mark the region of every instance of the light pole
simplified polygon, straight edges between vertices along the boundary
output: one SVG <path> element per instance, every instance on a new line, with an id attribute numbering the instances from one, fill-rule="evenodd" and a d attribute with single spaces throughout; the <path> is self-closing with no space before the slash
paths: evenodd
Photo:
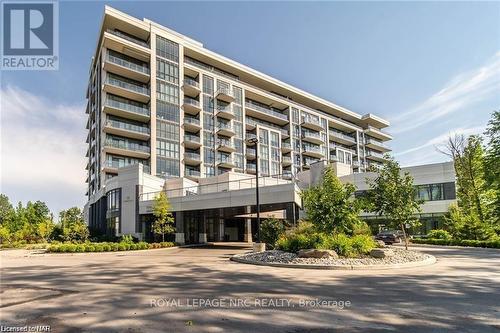
<path id="1" fill-rule="evenodd" d="M 257 225 L 257 243 L 261 243 L 260 234 L 260 213 L 259 192 L 259 160 L 258 145 L 259 141 L 257 137 L 254 137 L 247 140 L 247 144 L 255 145 L 256 165 L 256 203 Z"/>

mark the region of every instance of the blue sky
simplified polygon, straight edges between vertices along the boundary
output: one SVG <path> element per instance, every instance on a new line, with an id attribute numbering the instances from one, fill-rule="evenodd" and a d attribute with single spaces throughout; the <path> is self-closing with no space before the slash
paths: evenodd
<path id="1" fill-rule="evenodd" d="M 183 2 L 115 2 L 107 4 L 136 17 L 151 19 L 203 43 L 205 47 L 361 114 L 373 113 L 391 120 L 390 131 L 396 139 L 390 144 L 403 166 L 447 160 L 435 148 L 451 133 L 461 132 L 468 134 L 482 132 L 492 110 L 500 108 L 500 2 L 295 2 L 291 3 L 273 2 Z M 2 95 L 2 190 L 14 201 L 44 199 L 54 211 L 84 203 L 85 95 L 89 62 L 95 47 L 99 27 L 105 2 L 60 2 L 60 64 L 58 72 L 2 72 L 1 83 Z"/>

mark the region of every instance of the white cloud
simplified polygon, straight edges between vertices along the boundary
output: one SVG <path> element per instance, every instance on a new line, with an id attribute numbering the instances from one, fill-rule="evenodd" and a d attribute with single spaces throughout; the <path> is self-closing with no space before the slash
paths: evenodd
<path id="1" fill-rule="evenodd" d="M 466 128 L 458 128 L 448 131 L 428 140 L 422 144 L 394 154 L 394 156 L 401 160 L 402 165 L 408 166 L 406 165 L 423 164 L 437 162 L 443 160 L 443 154 L 437 150 L 438 148 L 446 143 L 449 137 L 462 134 L 466 136 L 483 133 L 485 130 L 486 126 L 482 126 L 477 126 Z"/>
<path id="2" fill-rule="evenodd" d="M 84 200 L 85 186 L 85 129 L 86 119 L 83 105 L 66 105 L 53 102 L 16 87 L 8 86 L 1 89 L 1 132 L 2 141 L 1 148 L 1 163 L 2 191 L 7 192 L 12 201 L 43 200 L 56 212 L 63 208 L 62 204 L 71 205 L 81 205 Z"/>
<path id="3" fill-rule="evenodd" d="M 498 96 L 500 92 L 500 52 L 499 50 L 484 66 L 458 75 L 447 83 L 444 88 L 421 103 L 408 111 L 401 114 L 391 119 L 392 129 L 392 133 L 402 133 L 432 122 L 433 121 L 444 116 L 448 116 L 490 96 Z"/>

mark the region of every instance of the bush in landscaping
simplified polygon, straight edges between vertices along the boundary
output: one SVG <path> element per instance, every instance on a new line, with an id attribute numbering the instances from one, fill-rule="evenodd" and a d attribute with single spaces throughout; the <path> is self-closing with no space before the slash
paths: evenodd
<path id="1" fill-rule="evenodd" d="M 285 233 L 286 228 L 284 220 L 279 220 L 275 218 L 268 218 L 262 222 L 260 229 L 260 235 L 263 242 L 267 244 L 269 248 L 273 249 L 276 245 L 276 243 L 281 236 Z"/>
<path id="2" fill-rule="evenodd" d="M 121 244 L 118 244 L 116 248 L 117 248 L 118 251 L 125 251 L 126 249 L 125 245 L 120 243 Z"/>
<path id="3" fill-rule="evenodd" d="M 352 246 L 354 252 L 360 254 L 369 254 L 372 249 L 377 247 L 376 243 L 372 237 L 367 235 L 358 235 L 351 238 Z"/>
<path id="4" fill-rule="evenodd" d="M 427 236 L 430 239 L 436 239 L 451 240 L 452 238 L 451 234 L 448 231 L 440 229 L 436 229 L 430 231 Z"/>
<path id="5" fill-rule="evenodd" d="M 492 248 L 500 248 L 500 239 L 488 240 L 473 240 L 443 239 L 415 239 L 411 241 L 416 244 L 444 245 L 459 246 L 477 247 Z"/>

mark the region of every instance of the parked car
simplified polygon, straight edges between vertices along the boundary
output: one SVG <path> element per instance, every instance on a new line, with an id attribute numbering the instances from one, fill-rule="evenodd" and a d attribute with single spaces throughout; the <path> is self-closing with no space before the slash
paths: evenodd
<path id="1" fill-rule="evenodd" d="M 385 230 L 376 235 L 375 238 L 376 240 L 380 240 L 389 245 L 396 243 L 402 243 L 404 239 L 403 231 L 399 230 Z"/>

